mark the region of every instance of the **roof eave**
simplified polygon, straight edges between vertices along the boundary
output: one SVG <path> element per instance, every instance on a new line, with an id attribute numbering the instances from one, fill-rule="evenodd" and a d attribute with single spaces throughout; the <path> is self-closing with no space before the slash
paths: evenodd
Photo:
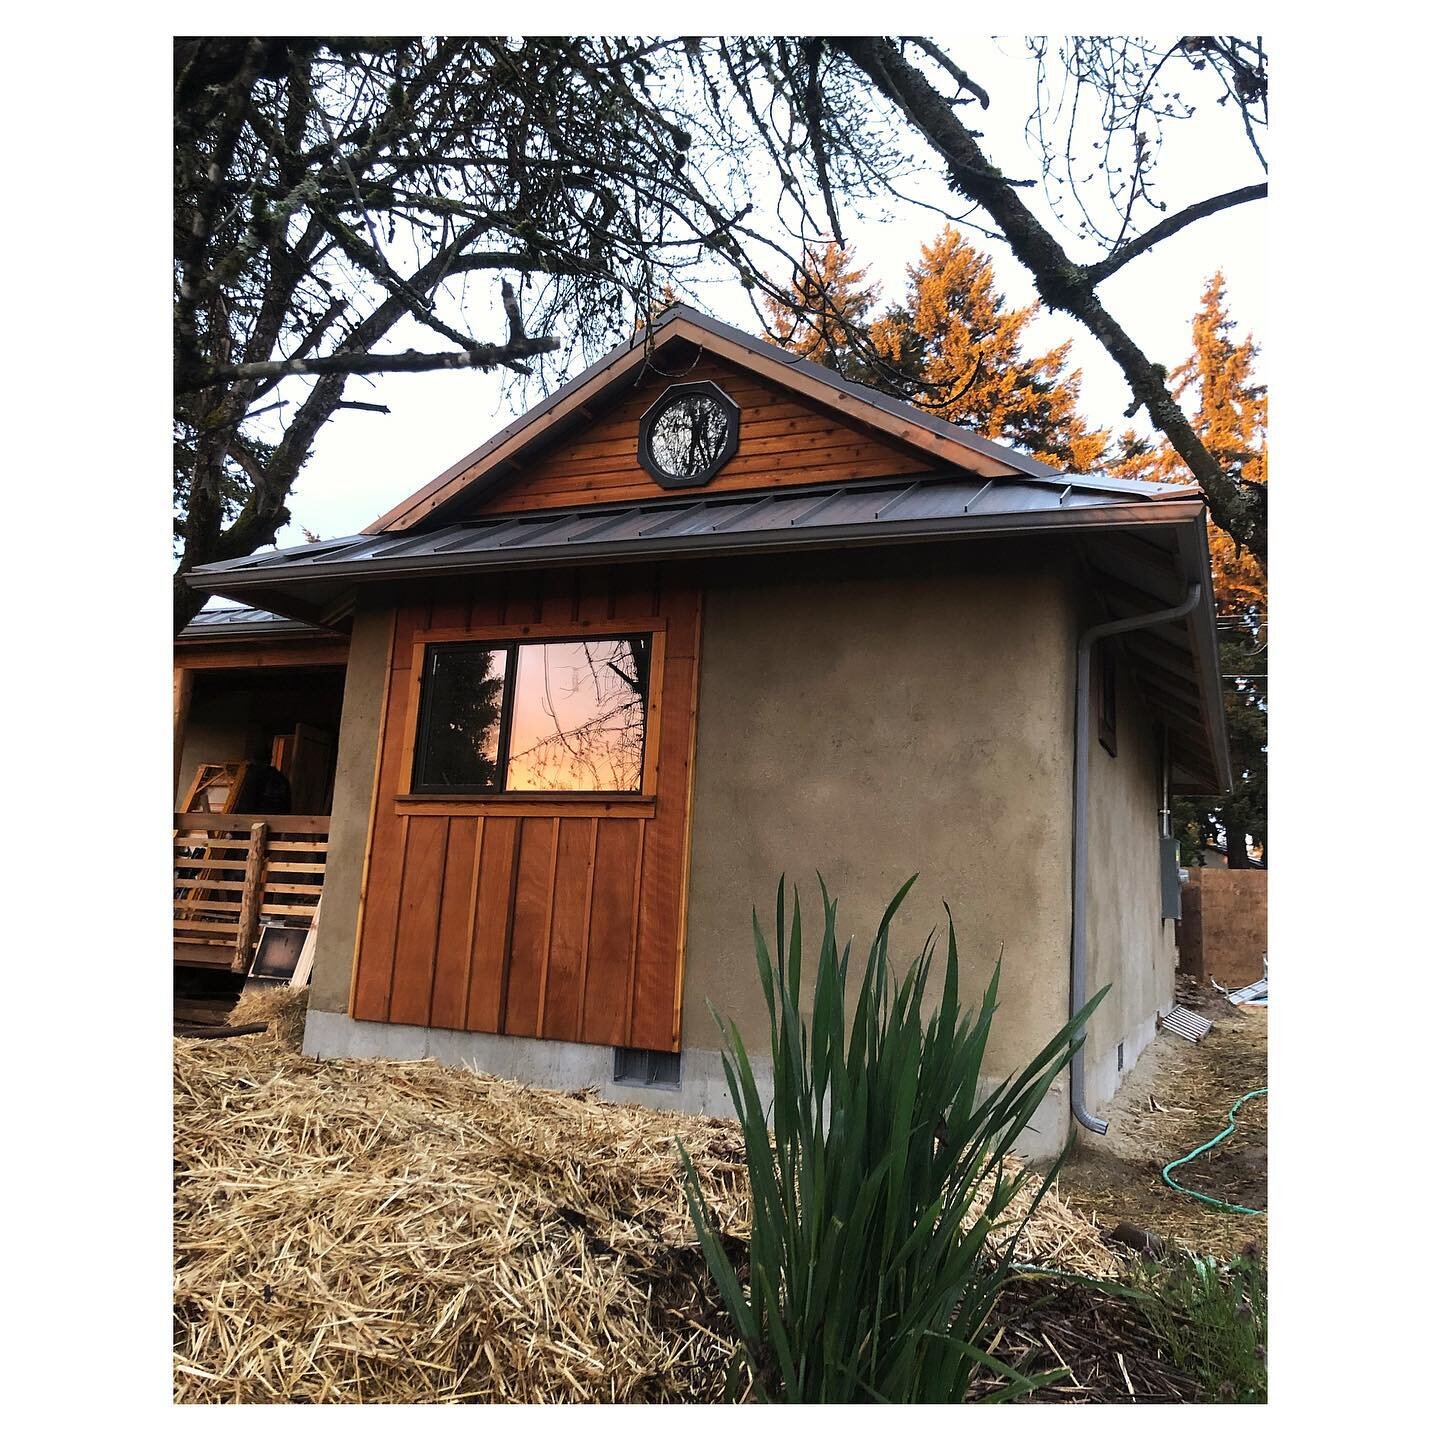
<path id="1" fill-rule="evenodd" d="M 1204 714 L 1215 768 L 1216 794 L 1228 794 L 1233 788 L 1233 772 L 1228 743 L 1216 620 L 1216 612 L 1205 510 L 1202 503 L 1199 514 L 1179 530 L 1178 540 L 1188 582 L 1202 586 L 1201 599 L 1187 619 L 1187 627 L 1196 661 L 1204 703 Z"/>
<path id="2" fill-rule="evenodd" d="M 742 552 L 769 553 L 819 549 L 881 546 L 956 538 L 1184 523 L 1197 513 L 1198 501 L 1186 497 L 1138 503 L 1077 506 L 1065 510 L 1022 512 L 1006 515 L 968 515 L 898 521 L 880 527 L 870 524 L 807 527 L 803 529 L 689 534 L 655 537 L 638 546 L 632 541 L 527 546 L 522 550 L 456 552 L 452 554 L 308 563 L 301 572 L 274 565 L 252 576 L 219 567 L 205 567 L 186 573 L 186 584 L 231 598 L 253 594 L 280 583 L 305 585 L 421 578 L 434 575 L 543 568 L 559 562 L 571 565 L 722 555 Z"/>

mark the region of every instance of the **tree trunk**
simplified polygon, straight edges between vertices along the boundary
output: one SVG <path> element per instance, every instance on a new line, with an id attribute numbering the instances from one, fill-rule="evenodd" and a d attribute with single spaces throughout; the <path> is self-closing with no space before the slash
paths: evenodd
<path id="1" fill-rule="evenodd" d="M 1225 827 L 1227 867 L 1231 869 L 1246 869 L 1253 868 L 1246 843 L 1247 839 L 1244 825 L 1232 816 L 1228 807 L 1222 807 L 1221 816 Z"/>

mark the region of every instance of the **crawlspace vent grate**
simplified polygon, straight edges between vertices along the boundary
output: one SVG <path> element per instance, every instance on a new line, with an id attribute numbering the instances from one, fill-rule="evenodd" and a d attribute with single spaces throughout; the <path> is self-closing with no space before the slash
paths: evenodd
<path id="1" fill-rule="evenodd" d="M 1212 1022 L 1182 1006 L 1177 1005 L 1161 1018 L 1160 1024 L 1164 1030 L 1196 1043 L 1203 1039 L 1212 1028 Z"/>

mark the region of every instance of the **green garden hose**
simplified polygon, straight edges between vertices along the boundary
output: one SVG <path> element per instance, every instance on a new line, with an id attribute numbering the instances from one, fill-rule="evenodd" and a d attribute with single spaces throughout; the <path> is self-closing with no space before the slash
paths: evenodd
<path id="1" fill-rule="evenodd" d="M 1171 1188 L 1211 1206 L 1232 1213 L 1247 1215 L 1261 1215 L 1262 1211 L 1220 1200 L 1200 1192 L 1188 1189 L 1175 1181 L 1170 1173 L 1218 1145 L 1235 1131 L 1237 1113 L 1247 1101 L 1268 1094 L 1268 1087 L 1249 1092 L 1236 1101 L 1229 1111 L 1227 1126 L 1213 1138 L 1195 1149 L 1181 1159 L 1171 1161 L 1162 1168 L 1162 1177 Z"/>

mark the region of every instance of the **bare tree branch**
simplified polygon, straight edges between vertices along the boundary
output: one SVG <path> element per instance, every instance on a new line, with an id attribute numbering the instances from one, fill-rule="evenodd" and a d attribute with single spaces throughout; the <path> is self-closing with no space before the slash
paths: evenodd
<path id="1" fill-rule="evenodd" d="M 1156 244 L 1199 220 L 1250 201 L 1268 196 L 1268 184 L 1263 182 L 1237 189 L 1188 206 L 1118 248 L 1104 260 L 1086 267 L 1085 274 L 1092 285 L 1096 285 L 1116 272 L 1131 260 L 1153 248 Z"/>
<path id="2" fill-rule="evenodd" d="M 300 375 L 360 375 L 384 373 L 410 373 L 446 369 L 491 369 L 500 366 L 512 367 L 524 361 L 560 349 L 560 341 L 553 337 L 524 338 L 502 345 L 475 346 L 463 351 L 423 353 L 412 350 L 393 353 L 361 352 L 340 352 L 317 358 L 248 363 L 216 369 L 209 374 L 207 384 Z"/>

